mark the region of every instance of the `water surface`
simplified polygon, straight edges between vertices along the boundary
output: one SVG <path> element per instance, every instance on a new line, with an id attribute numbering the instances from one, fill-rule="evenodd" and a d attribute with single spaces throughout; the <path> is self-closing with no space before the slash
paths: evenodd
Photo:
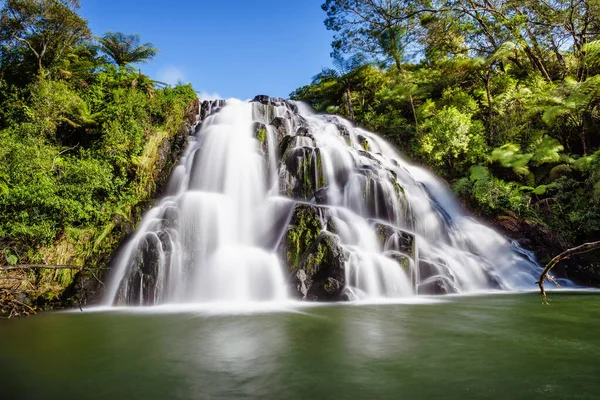
<path id="1" fill-rule="evenodd" d="M 28 319 L 1 321 L 0 326 L 0 399 L 13 399 L 319 399 L 389 398 L 394 399 L 597 399 L 600 394 L 600 295 L 593 293 L 550 293 L 551 305 L 542 307 L 538 293 L 462 297 L 444 297 L 442 302 L 427 304 L 339 305 L 299 308 L 287 311 L 222 315 L 200 311 L 170 312 L 95 312 L 47 313 Z"/>

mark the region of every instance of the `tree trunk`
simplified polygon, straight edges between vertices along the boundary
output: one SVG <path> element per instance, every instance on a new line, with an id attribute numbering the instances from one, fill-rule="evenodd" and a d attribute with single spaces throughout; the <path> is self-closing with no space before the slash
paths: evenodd
<path id="1" fill-rule="evenodd" d="M 419 128 L 419 126 L 416 112 L 413 98 L 412 93 L 409 92 L 409 98 L 412 112 L 417 132 L 418 132 Z"/>
<path id="2" fill-rule="evenodd" d="M 485 80 L 486 93 L 488 104 L 488 139 L 490 146 L 492 143 L 492 120 L 493 116 L 492 99 L 490 83 L 491 79 L 491 65 L 487 72 Z"/>
<path id="3" fill-rule="evenodd" d="M 350 121 L 354 123 L 355 122 L 354 111 L 352 102 L 351 98 L 351 94 L 350 87 L 346 87 L 347 104 Z"/>
<path id="4" fill-rule="evenodd" d="M 582 144 L 583 154 L 586 155 L 587 155 L 587 143 L 585 133 L 583 125 L 580 130 L 580 136 Z"/>

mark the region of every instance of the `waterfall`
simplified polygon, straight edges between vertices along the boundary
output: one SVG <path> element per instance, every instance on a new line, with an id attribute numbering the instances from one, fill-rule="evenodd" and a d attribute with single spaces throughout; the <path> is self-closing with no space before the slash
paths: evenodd
<path id="1" fill-rule="evenodd" d="M 310 300 L 355 300 L 403 297 L 421 294 L 461 293 L 494 289 L 512 289 L 531 285 L 539 271 L 535 258 L 490 228 L 465 214 L 445 184 L 427 171 L 405 161 L 392 146 L 375 134 L 354 126 L 340 117 L 316 114 L 302 103 L 258 96 L 252 101 L 224 100 L 206 101 L 201 106 L 199 123 L 192 131 L 186 151 L 172 173 L 164 195 L 144 217 L 138 229 L 114 258 L 111 279 L 107 287 L 106 303 L 112 305 L 148 305 L 183 302 L 226 302 L 279 301 L 294 298 Z"/>

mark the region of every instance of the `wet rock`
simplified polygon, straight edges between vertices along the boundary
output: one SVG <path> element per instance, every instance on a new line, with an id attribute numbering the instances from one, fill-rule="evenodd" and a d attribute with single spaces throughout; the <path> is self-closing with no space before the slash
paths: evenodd
<path id="1" fill-rule="evenodd" d="M 423 295 L 439 295 L 446 294 L 457 293 L 458 291 L 453 282 L 447 277 L 438 275 L 421 282 L 418 286 L 418 294 Z"/>
<path id="2" fill-rule="evenodd" d="M 282 262 L 290 272 L 295 272 L 303 256 L 315 241 L 322 230 L 321 215 L 322 211 L 318 207 L 307 204 L 297 204 L 293 209 L 286 232 L 280 242 L 277 251 Z"/>
<path id="3" fill-rule="evenodd" d="M 358 135 L 358 139 L 359 143 L 361 146 L 365 151 L 366 152 L 370 151 L 370 148 L 369 143 L 367 138 L 361 135 Z"/>
<path id="4" fill-rule="evenodd" d="M 286 138 L 289 133 L 287 130 L 287 126 L 288 126 L 285 118 L 281 117 L 275 117 L 270 123 L 271 126 L 273 126 L 276 133 L 276 137 L 278 142 L 280 143 Z M 279 153 L 282 154 L 284 153 Z"/>
<path id="5" fill-rule="evenodd" d="M 444 261 L 438 262 L 424 259 L 420 259 L 418 263 L 419 273 L 420 280 L 423 281 L 428 279 L 434 276 L 446 274 L 449 268 L 442 262 Z"/>
<path id="6" fill-rule="evenodd" d="M 319 204 L 328 204 L 328 187 L 324 187 L 315 192 L 314 198 L 316 203 Z"/>
<path id="7" fill-rule="evenodd" d="M 286 101 L 282 98 L 272 98 L 266 95 L 258 95 L 254 97 L 252 101 L 254 102 L 258 102 L 262 104 L 268 105 L 269 104 L 278 105 L 282 105 L 286 103 Z"/>
<path id="8" fill-rule="evenodd" d="M 156 303 L 157 288 L 159 275 L 160 261 L 163 244 L 158 235 L 152 234 L 148 234 L 140 240 L 134 263 L 131 267 L 127 285 L 128 289 L 126 298 L 122 299 L 127 305 L 152 305 Z"/>
<path id="9" fill-rule="evenodd" d="M 322 172 L 321 163 L 320 149 L 311 147 L 293 147 L 289 145 L 282 157 L 279 173 L 280 193 L 287 196 L 300 200 L 308 201 L 313 198 L 316 191 L 325 185 L 324 177 Z"/>
<path id="10" fill-rule="evenodd" d="M 306 299 L 322 301 L 337 301 L 342 299 L 345 277 L 345 264 L 348 258 L 340 244 L 338 237 L 330 232 L 323 231 L 307 251 L 300 262 L 298 268 L 304 271 L 306 276 L 305 284 L 307 288 L 307 294 L 302 298 Z"/>
<path id="11" fill-rule="evenodd" d="M 344 268 L 347 257 L 339 242 L 339 238 L 334 234 L 323 230 L 322 220 L 326 223 L 332 218 L 327 208 L 301 203 L 294 206 L 288 227 L 277 249 L 280 258 L 290 274 L 291 283 L 295 296 L 302 299 L 328 301 L 341 300 L 344 284 Z"/>
<path id="12" fill-rule="evenodd" d="M 199 120 L 204 121 L 207 117 L 216 113 L 225 105 L 225 100 L 206 100 L 201 103 L 200 110 Z"/>
<path id="13" fill-rule="evenodd" d="M 308 293 L 308 289 L 306 285 L 307 278 L 306 274 L 304 270 L 301 269 L 296 272 L 294 276 L 296 285 L 295 289 L 301 296 L 301 298 L 306 298 L 306 297 Z"/>
<path id="14" fill-rule="evenodd" d="M 305 126 L 301 126 L 296 129 L 296 135 L 303 136 L 307 136 L 311 138 L 313 138 L 313 136 L 310 132 L 309 128 Z"/>
<path id="15" fill-rule="evenodd" d="M 391 225 L 377 221 L 373 221 L 373 226 L 376 232 L 377 236 L 385 251 L 397 251 L 411 257 L 415 257 L 415 251 L 416 247 L 415 238 L 413 234 L 402 230 Z"/>
<path id="16" fill-rule="evenodd" d="M 253 99 L 252 101 L 254 102 L 258 102 L 264 104 L 268 104 L 270 99 L 270 97 L 266 95 L 256 95 Z"/>
<path id="17" fill-rule="evenodd" d="M 393 250 L 389 250 L 384 253 L 385 256 L 392 259 L 396 261 L 405 273 L 407 277 L 411 278 L 411 282 L 414 275 L 414 263 L 412 259 L 409 255 Z"/>

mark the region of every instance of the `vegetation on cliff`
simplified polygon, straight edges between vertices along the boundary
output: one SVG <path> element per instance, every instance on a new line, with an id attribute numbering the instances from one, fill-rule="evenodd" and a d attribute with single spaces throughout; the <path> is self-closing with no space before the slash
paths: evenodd
<path id="1" fill-rule="evenodd" d="M 574 244 L 600 239 L 600 5 L 595 1 L 501 1 L 453 0 L 448 2 L 426 1 L 404 1 L 326 0 L 322 7 L 327 14 L 325 25 L 335 33 L 332 54 L 338 67 L 336 71 L 323 70 L 310 85 L 295 90 L 290 97 L 308 102 L 318 110 L 341 114 L 361 125 L 385 136 L 411 158 L 419 161 L 446 179 L 471 210 L 496 222 L 515 235 L 525 230 L 532 247 L 544 245 L 548 251 L 539 253 L 544 260 Z"/>
<path id="2" fill-rule="evenodd" d="M 0 269 L 9 265 L 36 264 L 83 266 L 91 269 L 104 266 L 110 254 L 148 203 L 171 163 L 170 153 L 183 145 L 185 127 L 197 109 L 197 96 L 189 84 L 172 87 L 151 80 L 128 63 L 148 60 L 157 53 L 150 43 L 140 45 L 138 36 L 109 32 L 101 38 L 93 38 L 85 20 L 77 14 L 79 5 L 77 0 L 6 0 L 0 14 L 0 214 Z M 15 270 L 0 276 L 0 290 L 19 287 L 34 304 L 44 304 L 57 298 L 72 282 L 77 269 L 36 269 Z"/>

